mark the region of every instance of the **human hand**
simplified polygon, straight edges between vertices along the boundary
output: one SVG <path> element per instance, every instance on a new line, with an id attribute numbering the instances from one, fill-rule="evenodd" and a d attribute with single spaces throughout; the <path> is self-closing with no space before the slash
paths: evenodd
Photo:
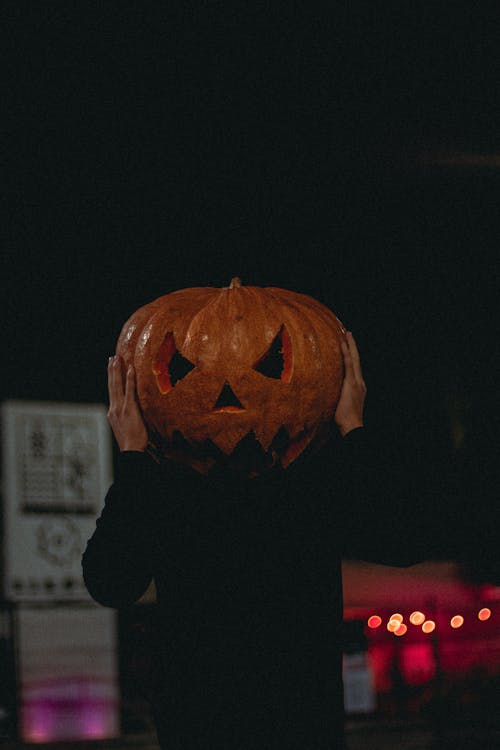
<path id="1" fill-rule="evenodd" d="M 128 369 L 125 378 L 125 388 L 124 384 L 123 363 L 121 356 L 117 355 L 109 358 L 108 367 L 108 380 L 109 408 L 107 417 L 119 447 L 120 451 L 145 451 L 148 444 L 148 433 L 137 402 L 134 370 L 131 364 Z"/>
<path id="2" fill-rule="evenodd" d="M 347 332 L 345 341 L 341 343 L 345 371 L 345 375 L 334 419 L 343 437 L 352 430 L 363 425 L 363 410 L 367 389 L 362 374 L 359 354 L 355 340 L 351 332 Z"/>

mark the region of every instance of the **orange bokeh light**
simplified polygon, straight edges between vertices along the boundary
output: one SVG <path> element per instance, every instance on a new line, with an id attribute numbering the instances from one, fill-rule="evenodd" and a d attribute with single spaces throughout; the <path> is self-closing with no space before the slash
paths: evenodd
<path id="1" fill-rule="evenodd" d="M 392 620 L 392 619 L 388 621 L 387 625 L 387 629 L 389 632 L 393 632 L 399 628 L 400 624 L 401 624 L 399 620 Z"/>
<path id="2" fill-rule="evenodd" d="M 403 623 L 401 623 L 399 627 L 394 631 L 394 635 L 399 636 L 403 636 L 407 631 L 407 626 Z"/>
<path id="3" fill-rule="evenodd" d="M 414 611 L 410 616 L 409 621 L 414 625 L 421 625 L 425 620 L 425 616 L 422 612 L 418 611 Z"/>
<path id="4" fill-rule="evenodd" d="M 390 616 L 389 620 L 392 621 L 392 620 L 402 622 L 403 620 L 403 615 L 399 614 L 400 613 L 395 613 Z"/>
<path id="5" fill-rule="evenodd" d="M 381 617 L 377 615 L 374 615 L 370 617 L 369 618 L 367 622 L 369 628 L 376 628 L 380 626 L 382 622 L 382 618 Z"/>
<path id="6" fill-rule="evenodd" d="M 450 623 L 451 627 L 454 628 L 458 628 L 462 626 L 464 622 L 464 617 L 460 615 L 456 615 L 451 618 Z"/>
<path id="7" fill-rule="evenodd" d="M 478 619 L 482 621 L 488 620 L 491 616 L 491 610 L 488 608 L 482 608 L 478 613 Z"/>
<path id="8" fill-rule="evenodd" d="M 423 623 L 422 628 L 423 632 L 426 633 L 430 633 L 435 630 L 436 624 L 433 620 L 428 620 Z"/>

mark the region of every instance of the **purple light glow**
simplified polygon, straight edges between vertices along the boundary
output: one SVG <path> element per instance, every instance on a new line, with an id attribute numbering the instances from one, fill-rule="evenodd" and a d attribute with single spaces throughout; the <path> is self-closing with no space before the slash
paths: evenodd
<path id="1" fill-rule="evenodd" d="M 30 742 L 48 742 L 62 740 L 106 739 L 119 736 L 119 721 L 118 702 L 115 686 L 111 683 L 104 684 L 98 681 L 80 680 L 74 678 L 66 680 L 62 679 L 48 683 L 27 686 L 23 692 L 23 699 L 21 707 L 21 729 L 23 740 Z"/>

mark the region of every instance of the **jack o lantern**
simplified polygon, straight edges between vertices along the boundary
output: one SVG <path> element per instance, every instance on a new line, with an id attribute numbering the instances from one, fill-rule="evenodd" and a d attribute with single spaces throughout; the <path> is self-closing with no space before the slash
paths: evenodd
<path id="1" fill-rule="evenodd" d="M 326 439 L 340 394 L 344 374 L 341 345 L 346 330 L 333 312 L 310 296 L 274 287 L 243 286 L 235 277 L 226 288 L 199 287 L 179 290 L 163 296 L 138 309 L 123 326 L 115 351 L 123 357 L 126 366 L 134 364 L 139 404 L 149 431 L 150 445 L 155 455 L 185 463 L 201 473 L 208 473 L 215 464 L 226 464 L 252 477 L 278 463 L 285 469 L 312 443 L 320 444 Z"/>

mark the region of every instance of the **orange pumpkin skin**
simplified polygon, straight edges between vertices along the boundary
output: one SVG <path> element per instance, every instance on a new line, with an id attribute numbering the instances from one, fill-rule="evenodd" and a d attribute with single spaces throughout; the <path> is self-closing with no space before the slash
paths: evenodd
<path id="1" fill-rule="evenodd" d="M 139 404 L 149 432 L 151 448 L 156 455 L 186 463 L 201 473 L 207 473 L 221 459 L 253 477 L 278 461 L 287 468 L 313 440 L 318 444 L 326 439 L 340 394 L 344 374 L 341 342 L 346 333 L 344 327 L 331 310 L 310 296 L 274 287 L 243 286 L 234 278 L 228 288 L 197 287 L 180 290 L 163 296 L 137 310 L 124 324 L 117 343 L 116 353 L 122 356 L 126 368 L 131 362 L 135 369 Z M 240 446 L 251 445 L 259 450 L 243 461 Z M 174 381 L 173 370 L 180 360 L 183 368 Z"/>

